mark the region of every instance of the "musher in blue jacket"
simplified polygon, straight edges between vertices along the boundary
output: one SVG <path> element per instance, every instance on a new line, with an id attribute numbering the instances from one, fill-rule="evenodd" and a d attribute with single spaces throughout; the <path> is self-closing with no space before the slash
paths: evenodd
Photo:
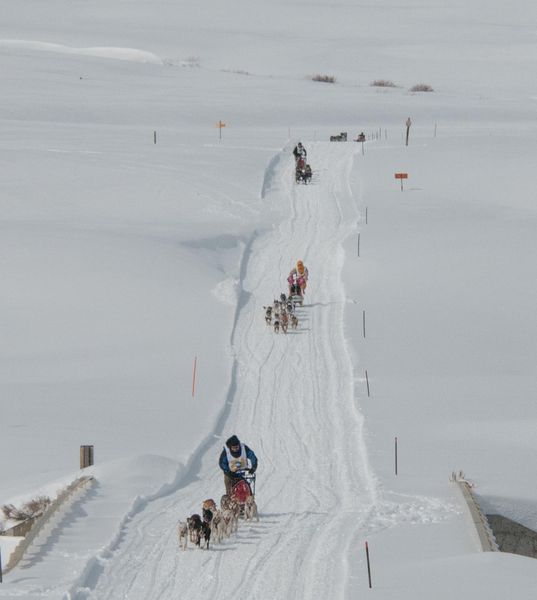
<path id="1" fill-rule="evenodd" d="M 232 435 L 226 442 L 219 459 L 219 465 L 224 473 L 224 479 L 226 490 L 226 494 L 231 495 L 233 487 L 242 477 L 241 471 L 248 470 L 251 474 L 255 473 L 258 464 L 257 457 L 251 449 L 240 441 L 236 435 Z"/>

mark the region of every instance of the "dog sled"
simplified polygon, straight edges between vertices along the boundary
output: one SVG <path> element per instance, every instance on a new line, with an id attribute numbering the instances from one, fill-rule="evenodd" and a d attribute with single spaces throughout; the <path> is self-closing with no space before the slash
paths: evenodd
<path id="1" fill-rule="evenodd" d="M 302 306 L 303 304 L 303 300 L 302 289 L 298 283 L 292 283 L 289 288 L 289 295 L 293 304 L 293 308 L 299 305 Z"/>
<path id="2" fill-rule="evenodd" d="M 333 142 L 346 142 L 347 140 L 347 132 L 340 132 L 340 134 L 336 135 L 331 135 L 330 137 L 330 141 Z"/>
<path id="3" fill-rule="evenodd" d="M 299 158 L 296 163 L 295 178 L 296 183 L 308 184 L 312 178 L 312 170 L 310 165 L 306 163 L 304 158 Z"/>
<path id="4" fill-rule="evenodd" d="M 251 496 L 255 496 L 255 489 L 256 477 L 255 473 L 250 473 L 249 470 L 241 470 L 236 472 L 241 475 L 241 479 L 233 485 L 231 497 L 238 503 L 240 509 L 239 516 L 244 518 L 245 506 L 249 497 Z"/>

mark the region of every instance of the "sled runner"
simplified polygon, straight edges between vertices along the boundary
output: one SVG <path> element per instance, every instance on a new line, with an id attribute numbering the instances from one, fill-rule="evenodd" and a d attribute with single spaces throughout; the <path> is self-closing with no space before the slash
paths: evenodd
<path id="1" fill-rule="evenodd" d="M 303 298 L 302 291 L 298 283 L 293 283 L 295 284 L 290 285 L 290 295 L 294 308 L 298 305 L 302 306 L 303 304 Z"/>

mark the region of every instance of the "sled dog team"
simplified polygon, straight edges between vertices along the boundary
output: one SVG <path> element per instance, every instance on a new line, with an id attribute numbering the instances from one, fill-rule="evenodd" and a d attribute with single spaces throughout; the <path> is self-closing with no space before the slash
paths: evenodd
<path id="1" fill-rule="evenodd" d="M 290 272 L 287 278 L 287 282 L 289 286 L 289 295 L 282 293 L 279 299 L 275 299 L 272 305 L 264 306 L 264 316 L 266 324 L 273 327 L 275 333 L 279 333 L 280 329 L 287 334 L 289 325 L 296 330 L 298 326 L 298 318 L 295 312 L 295 307 L 298 305 L 302 306 L 308 280 L 309 273 L 302 260 L 298 260 L 294 268 Z"/>
<path id="2" fill-rule="evenodd" d="M 196 513 L 178 524 L 178 533 L 179 543 L 182 549 L 186 551 L 189 540 L 196 547 L 209 549 L 211 537 L 216 544 L 221 542 L 232 534 L 238 531 L 238 526 L 240 511 L 240 505 L 230 496 L 226 494 L 221 497 L 220 510 L 213 499 L 208 499 L 203 502 L 202 509 L 202 516 Z M 244 518 L 249 521 L 255 519 L 259 521 L 257 506 L 253 495 L 248 497 L 244 506 Z"/>
<path id="3" fill-rule="evenodd" d="M 257 506 L 254 498 L 255 488 L 255 474 L 258 464 L 258 460 L 253 450 L 239 440 L 236 435 L 232 435 L 226 442 L 218 461 L 219 466 L 223 473 L 226 494 L 222 496 L 219 510 L 213 498 L 205 500 L 202 505 L 202 514 L 193 514 L 185 521 L 179 522 L 177 532 L 181 549 L 186 550 L 189 539 L 194 546 L 209 548 L 211 537 L 218 543 L 238 530 L 238 521 L 239 517 L 249 520 L 257 519 L 259 521 Z"/>
<path id="4" fill-rule="evenodd" d="M 298 326 L 298 318 L 294 312 L 295 304 L 290 296 L 289 298 L 283 293 L 282 293 L 279 300 L 275 299 L 272 305 L 264 306 L 264 316 L 267 326 L 272 326 L 275 333 L 279 333 L 280 330 L 287 334 L 289 326 L 296 330 Z"/>
<path id="5" fill-rule="evenodd" d="M 311 167 L 307 162 L 307 151 L 300 141 L 294 149 L 293 153 L 295 160 L 295 183 L 301 183 L 306 184 L 310 182 L 312 178 L 312 171 Z"/>

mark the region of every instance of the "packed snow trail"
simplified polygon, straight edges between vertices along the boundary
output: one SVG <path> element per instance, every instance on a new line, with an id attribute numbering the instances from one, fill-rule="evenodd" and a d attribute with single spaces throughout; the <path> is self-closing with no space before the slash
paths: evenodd
<path id="1" fill-rule="evenodd" d="M 176 522 L 201 509 L 201 502 L 210 496 L 218 500 L 224 491 L 222 475 L 217 463 L 223 442 L 219 439 L 202 457 L 196 479 L 174 493 L 151 503 L 126 525 L 118 545 L 96 570 L 88 573 L 82 588 L 71 596 L 115 600 L 122 598 L 146 600 L 169 598 L 278 600 L 348 597 L 349 561 L 356 561 L 355 537 L 366 526 L 375 502 L 375 484 L 368 465 L 362 431 L 362 420 L 354 393 L 352 367 L 343 332 L 343 317 L 346 301 L 341 272 L 344 262 L 343 241 L 354 230 L 359 213 L 349 185 L 356 146 L 348 144 L 316 143 L 307 146 L 317 185 L 297 186 L 293 183 L 293 157 L 283 159 L 275 181 L 279 188 L 268 192 L 265 201 L 278 203 L 289 215 L 277 228 L 258 237 L 253 244 L 243 282 L 243 295 L 234 336 L 235 368 L 231 408 L 224 433 L 235 433 L 254 449 L 259 459 L 257 494 L 261 522 L 240 523 L 238 534 L 208 551 L 178 549 Z M 286 276 L 297 259 L 303 259 L 311 274 L 303 309 L 298 310 L 299 331 L 276 335 L 264 323 L 263 307 L 286 289 Z"/>

